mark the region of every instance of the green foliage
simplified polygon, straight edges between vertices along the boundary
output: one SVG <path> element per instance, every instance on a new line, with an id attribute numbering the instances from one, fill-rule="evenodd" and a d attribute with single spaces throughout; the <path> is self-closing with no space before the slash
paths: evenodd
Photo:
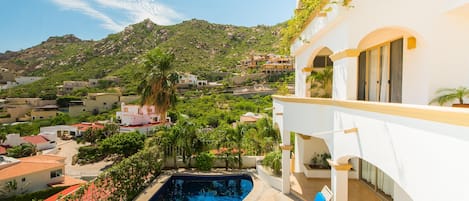
<path id="1" fill-rule="evenodd" d="M 18 158 L 24 157 L 31 156 L 36 153 L 36 149 L 35 146 L 29 143 L 25 143 L 8 149 L 7 152 L 7 156 L 11 157 Z"/>
<path id="2" fill-rule="evenodd" d="M 326 160 L 331 158 L 331 155 L 328 153 L 323 153 L 321 154 L 315 153 L 310 162 L 310 164 L 313 168 L 326 169 L 330 169 L 331 167 L 328 161 Z"/>
<path id="3" fill-rule="evenodd" d="M 160 174 L 162 165 L 160 160 L 161 155 L 157 146 L 150 146 L 125 159 L 114 165 L 101 174 L 93 181 L 93 185 L 100 187 L 98 188 L 90 188 L 91 182 L 83 186 L 73 194 L 65 197 L 64 200 L 85 200 L 84 194 L 92 194 L 94 199 L 99 200 L 132 200 L 144 189 L 151 184 L 154 179 Z"/>
<path id="4" fill-rule="evenodd" d="M 125 156 L 123 157 L 127 157 L 134 154 L 139 150 L 143 148 L 145 137 L 146 136 L 137 132 L 130 132 L 128 133 L 122 133 L 113 135 L 99 142 L 99 146 L 104 154 L 110 155 L 111 154 L 119 154 Z"/>
<path id="5" fill-rule="evenodd" d="M 215 157 L 213 154 L 206 152 L 205 152 L 196 156 L 195 161 L 196 159 L 196 166 L 198 170 L 205 171 L 210 171 L 213 166 Z"/>
<path id="6" fill-rule="evenodd" d="M 282 85 L 280 85 L 278 89 L 276 94 L 280 95 L 284 95 L 284 96 L 289 94 L 288 84 L 287 82 L 283 82 Z"/>
<path id="7" fill-rule="evenodd" d="M 332 88 L 333 70 L 333 66 L 329 66 L 324 69 L 324 70 L 317 72 L 312 72 L 310 76 L 307 77 L 307 81 L 311 83 L 310 88 L 312 98 L 313 97 L 331 98 L 332 96 Z"/>
<path id="8" fill-rule="evenodd" d="M 464 104 L 464 98 L 465 98 L 469 97 L 469 88 L 464 87 L 460 86 L 462 87 L 454 88 L 446 88 L 440 89 L 435 93 L 437 93 L 437 97 L 433 99 L 432 99 L 430 103 L 435 103 L 436 101 L 439 105 L 443 105 L 446 103 L 452 102 L 456 100 L 460 104 Z"/>
<path id="9" fill-rule="evenodd" d="M 77 96 L 61 96 L 56 99 L 57 103 L 58 106 L 63 108 L 64 107 L 68 107 L 70 102 L 70 101 L 74 101 L 81 100 L 81 98 Z"/>
<path id="10" fill-rule="evenodd" d="M 0 133 L 7 134 L 13 133 L 17 133 L 21 135 L 19 136 L 24 136 L 35 135 L 39 133 L 40 129 L 40 125 L 39 121 L 34 121 L 36 122 L 28 123 L 24 123 L 12 125 L 0 125 Z"/>
<path id="11" fill-rule="evenodd" d="M 77 156 L 78 160 L 77 162 L 80 164 L 87 164 L 97 162 L 103 160 L 106 156 L 103 152 L 100 146 L 96 145 L 91 145 L 87 146 L 79 147 Z"/>
<path id="12" fill-rule="evenodd" d="M 271 168 L 274 174 L 279 175 L 280 175 L 281 171 L 281 167 L 282 155 L 281 151 L 274 151 L 276 152 L 272 152 L 266 155 L 264 159 L 262 161 L 262 165 L 267 167 Z"/>
<path id="13" fill-rule="evenodd" d="M 40 200 L 44 200 L 53 195 L 63 190 L 68 187 L 57 187 L 53 188 L 50 188 L 43 190 L 31 193 L 18 195 L 4 199 L 4 200 L 13 201 L 25 201 Z"/>
<path id="14" fill-rule="evenodd" d="M 220 76 L 215 74 L 222 70 L 229 72 L 238 71 L 235 67 L 238 61 L 243 59 L 252 51 L 262 53 L 278 53 L 278 46 L 280 25 L 272 27 L 267 26 L 243 27 L 214 24 L 199 20 L 190 20 L 179 24 L 168 26 L 160 26 L 147 21 L 132 25 L 130 29 L 109 36 L 99 41 L 82 41 L 78 39 L 65 42 L 50 40 L 24 51 L 19 51 L 17 56 L 13 57 L 7 61 L 0 62 L 0 67 L 17 63 L 21 64 L 16 71 L 24 70 L 29 75 L 46 77 L 42 80 L 31 84 L 20 86 L 0 92 L 0 97 L 37 97 L 42 96 L 52 98 L 56 93 L 56 86 L 67 80 L 81 80 L 86 81 L 91 78 L 98 78 L 111 75 L 119 77 L 121 82 L 115 85 L 122 87 L 124 93 L 136 93 L 138 84 L 141 79 L 134 76 L 135 73 L 144 71 L 141 61 L 146 52 L 157 47 L 167 50 L 172 50 L 175 56 L 174 65 L 177 71 L 191 72 L 204 77 L 210 81 L 219 80 Z M 98 88 L 105 88 L 114 85 L 109 83 L 104 83 Z"/>

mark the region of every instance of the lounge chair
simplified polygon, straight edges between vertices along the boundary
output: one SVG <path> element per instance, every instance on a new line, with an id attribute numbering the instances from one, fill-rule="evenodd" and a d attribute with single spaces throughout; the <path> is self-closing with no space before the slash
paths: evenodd
<path id="1" fill-rule="evenodd" d="M 331 200 L 333 196 L 332 192 L 327 186 L 326 184 L 322 189 L 321 192 L 318 192 L 315 197 L 314 201 L 331 201 Z"/>

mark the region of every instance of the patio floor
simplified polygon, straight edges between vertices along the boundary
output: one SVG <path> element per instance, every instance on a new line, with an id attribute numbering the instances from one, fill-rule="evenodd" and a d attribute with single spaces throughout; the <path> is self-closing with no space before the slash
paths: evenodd
<path id="1" fill-rule="evenodd" d="M 291 193 L 304 200 L 314 200 L 315 193 L 321 191 L 324 185 L 326 185 L 331 188 L 331 179 L 320 179 L 306 178 L 303 173 L 292 173 L 290 178 L 291 184 Z M 362 182 L 355 179 L 349 179 L 349 183 L 348 198 L 349 201 L 387 201 L 379 197 L 376 193 L 371 190 L 371 188 Z"/>

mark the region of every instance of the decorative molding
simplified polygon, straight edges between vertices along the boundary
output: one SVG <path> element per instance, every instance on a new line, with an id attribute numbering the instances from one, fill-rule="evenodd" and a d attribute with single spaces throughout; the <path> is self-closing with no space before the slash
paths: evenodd
<path id="1" fill-rule="evenodd" d="M 331 160 L 332 159 L 327 159 L 327 161 L 331 167 L 333 167 L 335 170 L 340 171 L 348 171 L 352 169 L 352 165 L 350 164 L 340 164 L 336 162 Z"/>
<path id="2" fill-rule="evenodd" d="M 338 100 L 335 100 L 323 98 L 310 98 L 292 97 L 273 95 L 273 99 L 285 102 L 299 103 L 306 104 L 326 105 L 345 108 L 377 113 L 417 119 L 443 123 L 460 126 L 469 126 L 469 110 L 459 108 L 441 107 L 437 107 L 421 105 L 414 105 L 394 103 L 383 103 L 364 101 Z"/>
<path id="3" fill-rule="evenodd" d="M 358 57 L 359 53 L 360 55 L 360 50 L 356 49 L 347 49 L 333 54 L 329 56 L 332 61 L 334 62 L 341 59 L 352 57 Z"/>
<path id="4" fill-rule="evenodd" d="M 276 113 L 274 114 L 280 116 L 283 115 L 283 112 L 277 112 L 279 113 Z"/>
<path id="5" fill-rule="evenodd" d="M 311 67 L 304 67 L 302 70 L 303 73 L 309 73 L 313 71 L 313 68 Z"/>
<path id="6" fill-rule="evenodd" d="M 407 49 L 412 50 L 410 49 L 415 49 L 416 47 L 416 42 L 417 44 L 416 39 L 415 37 L 411 36 L 412 37 L 408 37 L 407 40 Z"/>
<path id="7" fill-rule="evenodd" d="M 281 144 L 280 147 L 282 150 L 292 150 L 293 149 L 293 145 L 285 145 Z"/>
<path id="8" fill-rule="evenodd" d="M 358 133 L 358 128 L 355 127 L 355 128 L 346 129 L 344 130 L 344 134 L 347 134 Z"/>

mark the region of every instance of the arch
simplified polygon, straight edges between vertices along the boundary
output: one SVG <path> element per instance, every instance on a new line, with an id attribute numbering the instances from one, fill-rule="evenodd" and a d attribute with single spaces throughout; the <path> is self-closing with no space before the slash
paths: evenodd
<path id="1" fill-rule="evenodd" d="M 358 50 L 363 50 L 380 44 L 388 41 L 393 40 L 400 38 L 416 37 L 417 39 L 417 35 L 416 32 L 408 28 L 396 26 L 391 26 L 393 27 L 384 27 L 376 29 L 370 32 L 363 37 L 361 39 L 356 46 Z"/>
<path id="2" fill-rule="evenodd" d="M 312 52 L 312 53 L 308 59 L 307 63 L 307 67 L 313 67 L 313 63 L 316 56 L 323 56 L 332 55 L 334 53 L 331 49 L 326 46 L 321 46 Z"/>

